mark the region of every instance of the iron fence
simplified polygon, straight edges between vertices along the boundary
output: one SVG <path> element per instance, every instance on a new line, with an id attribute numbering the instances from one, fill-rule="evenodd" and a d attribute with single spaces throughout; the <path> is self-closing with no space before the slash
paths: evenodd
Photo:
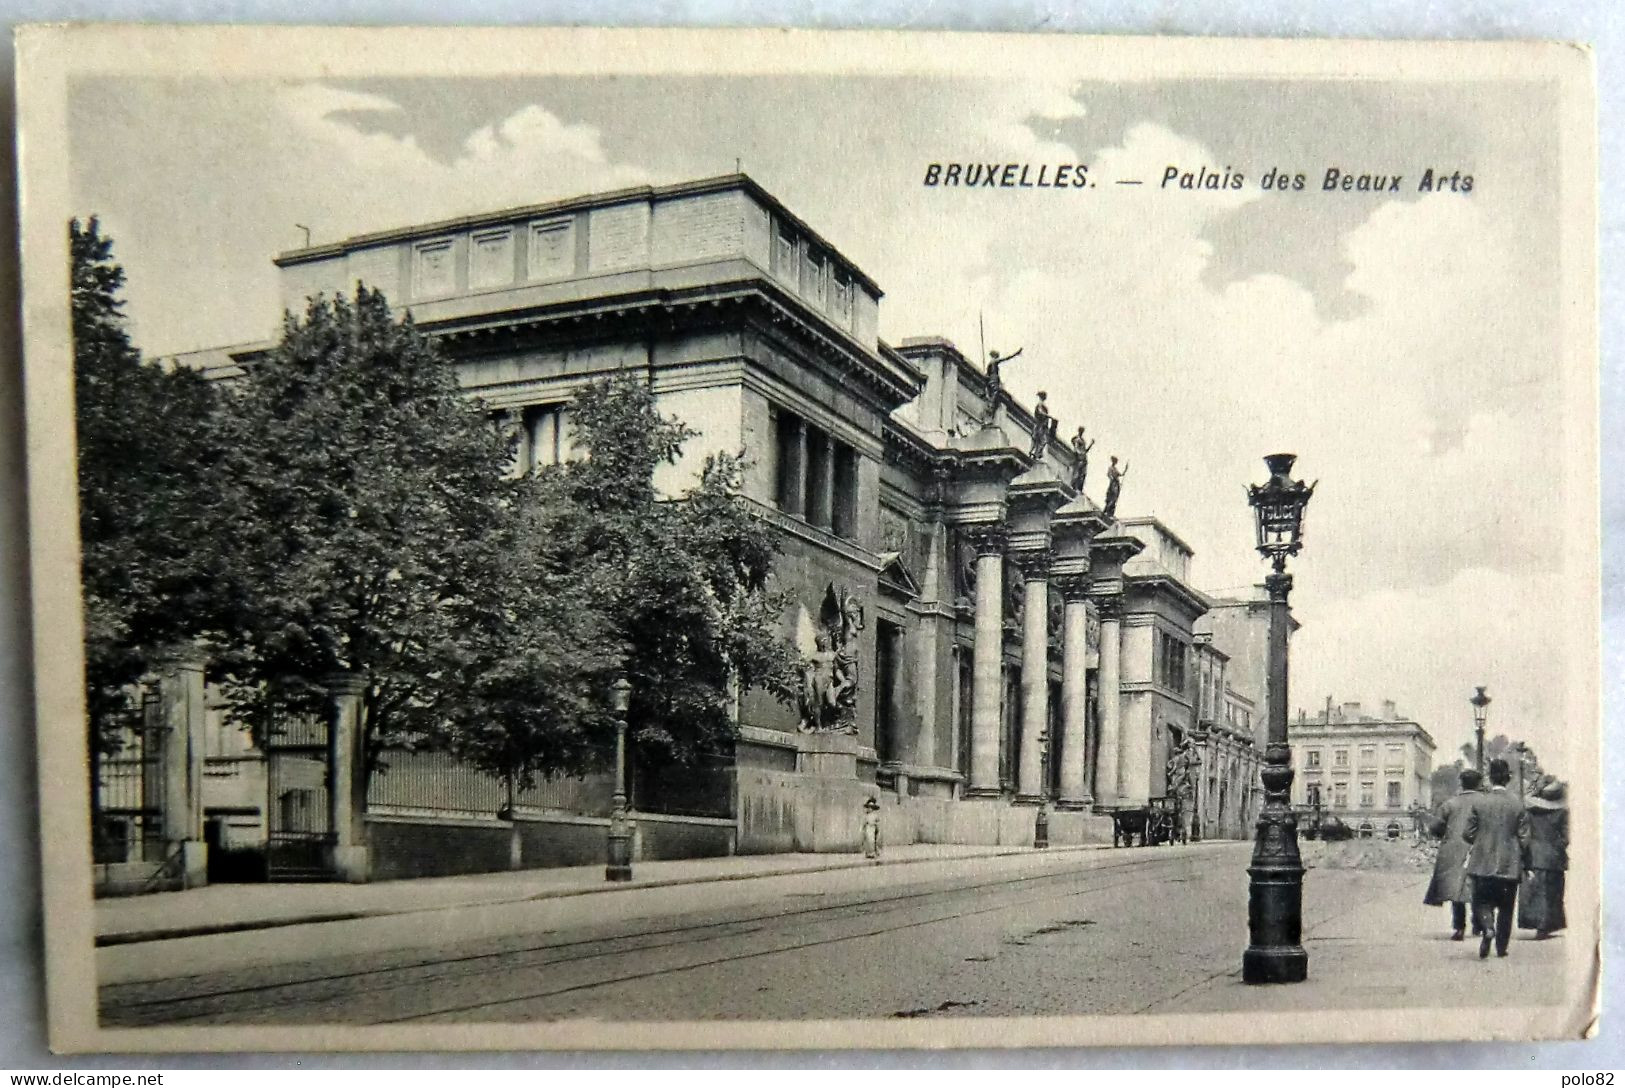
<path id="1" fill-rule="evenodd" d="M 119 716 L 114 728 L 93 748 L 91 774 L 93 861 L 98 864 L 163 860 L 164 850 L 162 809 L 164 782 L 164 744 L 167 730 L 156 719 L 156 693 L 145 690 L 130 709 Z"/>

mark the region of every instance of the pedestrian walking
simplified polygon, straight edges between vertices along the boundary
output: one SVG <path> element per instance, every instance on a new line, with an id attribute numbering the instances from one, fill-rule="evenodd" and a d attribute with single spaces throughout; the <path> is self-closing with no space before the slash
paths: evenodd
<path id="1" fill-rule="evenodd" d="M 1472 902 L 1476 922 L 1481 931 L 1479 957 L 1487 957 L 1493 940 L 1498 957 L 1507 956 L 1515 903 L 1524 868 L 1524 857 L 1530 843 L 1530 823 L 1521 799 L 1507 789 L 1512 773 L 1507 761 L 1497 758 L 1489 762 L 1490 790 L 1476 798 L 1470 809 L 1462 837 L 1469 845 L 1467 871 L 1472 880 Z"/>
<path id="2" fill-rule="evenodd" d="M 1531 834 L 1527 871 L 1521 888 L 1518 912 L 1518 928 L 1536 930 L 1536 939 L 1546 939 L 1553 933 L 1566 927 L 1564 900 L 1566 871 L 1568 863 L 1569 822 L 1565 787 L 1553 777 L 1543 782 L 1526 804 Z"/>
<path id="3" fill-rule="evenodd" d="M 1429 821 L 1428 832 L 1440 840 L 1432 879 L 1424 896 L 1426 905 L 1451 905 L 1452 941 L 1464 940 L 1472 886 L 1466 868 L 1469 845 L 1463 837 L 1473 802 L 1479 796 L 1482 777 L 1477 770 L 1469 768 L 1459 772 L 1459 793 L 1440 803 Z M 1479 934 L 1476 916 L 1473 921 L 1474 936 Z"/>
<path id="4" fill-rule="evenodd" d="M 871 796 L 865 801 L 862 825 L 862 839 L 865 858 L 878 860 L 880 856 L 880 848 L 879 803 L 875 797 Z"/>

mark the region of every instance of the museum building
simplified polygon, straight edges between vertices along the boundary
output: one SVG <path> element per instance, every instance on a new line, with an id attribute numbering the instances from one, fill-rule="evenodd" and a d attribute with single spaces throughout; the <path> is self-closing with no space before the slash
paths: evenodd
<path id="1" fill-rule="evenodd" d="M 660 410 L 700 432 L 656 479 L 664 494 L 681 495 L 711 451 L 745 452 L 744 500 L 781 535 L 774 580 L 798 602 L 784 624 L 807 656 L 836 652 L 851 664 L 844 699 L 828 713 L 747 691 L 738 702 L 738 743 L 720 771 L 721 795 L 708 807 L 634 799 L 643 857 L 852 848 L 864 798 L 881 796 L 887 842 L 1030 843 L 1039 799 L 1053 802 L 1052 841 L 1110 841 L 1109 811 L 1166 795 L 1170 758 L 1186 741 L 1201 761 L 1194 806 L 1209 835 L 1248 835 L 1259 750 L 1249 721 L 1264 675 L 1243 679 L 1222 634 L 1195 635 L 1210 601 L 1190 584 L 1191 548 L 1156 518 L 1120 518 L 1084 493 L 1104 488 L 1060 434 L 1076 427 L 1014 401 L 993 367 L 977 365 L 946 339 L 919 336 L 890 346 L 877 335 L 881 289 L 821 235 L 742 173 L 681 184 L 634 188 L 350 238 L 277 256 L 285 307 L 367 283 L 412 317 L 456 364 L 463 384 L 516 431 L 522 470 L 572 457 L 570 399 L 585 382 L 631 372 L 649 383 Z M 367 789 L 360 879 L 566 862 L 600 857 L 606 782 L 555 783 L 505 806 L 499 784 L 429 772 L 442 755 L 404 755 Z M 254 814 L 244 775 L 277 778 L 245 738 L 229 738 L 209 695 L 192 696 L 194 728 L 211 735 L 196 746 L 233 763 L 232 803 L 215 812 L 207 772 L 186 823 L 208 822 L 210 843 L 245 846 L 299 823 L 315 836 L 343 823 L 338 798 L 302 797 L 345 774 L 311 763 L 295 786 L 267 781 L 265 812 Z M 174 362 L 225 378 L 268 350 L 269 342 L 181 355 Z"/>

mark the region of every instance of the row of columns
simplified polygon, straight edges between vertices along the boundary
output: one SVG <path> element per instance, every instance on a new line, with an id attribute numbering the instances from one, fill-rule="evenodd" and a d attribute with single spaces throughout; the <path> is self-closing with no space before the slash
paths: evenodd
<path id="1" fill-rule="evenodd" d="M 1080 808 L 1113 802 L 1120 794 L 1120 592 L 1097 590 L 1087 555 L 1057 558 L 1049 548 L 1009 548 L 1009 536 L 1001 523 L 969 527 L 976 550 L 972 666 L 970 769 L 966 797 L 993 797 L 1001 794 L 1000 768 L 1004 641 L 1003 614 L 1004 562 L 1015 562 L 1021 571 L 1024 606 L 1021 640 L 1023 662 L 1021 739 L 1017 759 L 1017 799 L 1036 802 L 1044 791 L 1042 737 L 1049 724 L 1048 615 L 1052 573 L 1063 600 L 1060 721 L 1060 802 L 1063 807 Z M 1091 761 L 1087 689 L 1088 602 L 1095 599 L 1101 620 L 1099 666 L 1099 726 Z M 1102 770 L 1091 776 L 1091 762 Z"/>

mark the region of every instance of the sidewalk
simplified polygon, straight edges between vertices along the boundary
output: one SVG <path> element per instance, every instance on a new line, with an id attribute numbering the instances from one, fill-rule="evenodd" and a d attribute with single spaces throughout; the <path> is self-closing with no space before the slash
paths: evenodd
<path id="1" fill-rule="evenodd" d="M 790 875 L 876 865 L 893 865 L 1035 853 L 1030 847 L 920 844 L 887 848 L 879 861 L 871 861 L 858 854 L 769 854 L 635 863 L 632 882 L 606 883 L 603 864 L 362 884 L 318 883 L 258 884 L 222 884 L 186 891 L 101 899 L 95 903 L 97 947 L 325 922 L 617 892 L 658 887 Z M 1052 847 L 1048 853 L 1103 849 L 1097 845 Z"/>
<path id="2" fill-rule="evenodd" d="M 1304 860 L 1310 868 L 1305 881 L 1303 946 L 1310 956 L 1309 978 L 1301 984 L 1285 986 L 1248 986 L 1241 981 L 1239 961 L 1155 1005 L 1155 1013 L 1268 1012 L 1339 1011 L 1347 1023 L 1361 1011 L 1420 1006 L 1434 1011 L 1475 1009 L 1498 1005 L 1559 1006 L 1575 1003 L 1585 980 L 1565 976 L 1565 956 L 1570 941 L 1581 939 L 1566 932 L 1546 941 L 1534 941 L 1530 932 L 1515 929 L 1507 958 L 1478 959 L 1478 940 L 1450 941 L 1447 909 L 1421 904 L 1431 872 L 1340 867 L 1323 844 L 1305 843 Z M 1520 1026 L 1512 1022 L 1498 1027 L 1516 1034 Z"/>

